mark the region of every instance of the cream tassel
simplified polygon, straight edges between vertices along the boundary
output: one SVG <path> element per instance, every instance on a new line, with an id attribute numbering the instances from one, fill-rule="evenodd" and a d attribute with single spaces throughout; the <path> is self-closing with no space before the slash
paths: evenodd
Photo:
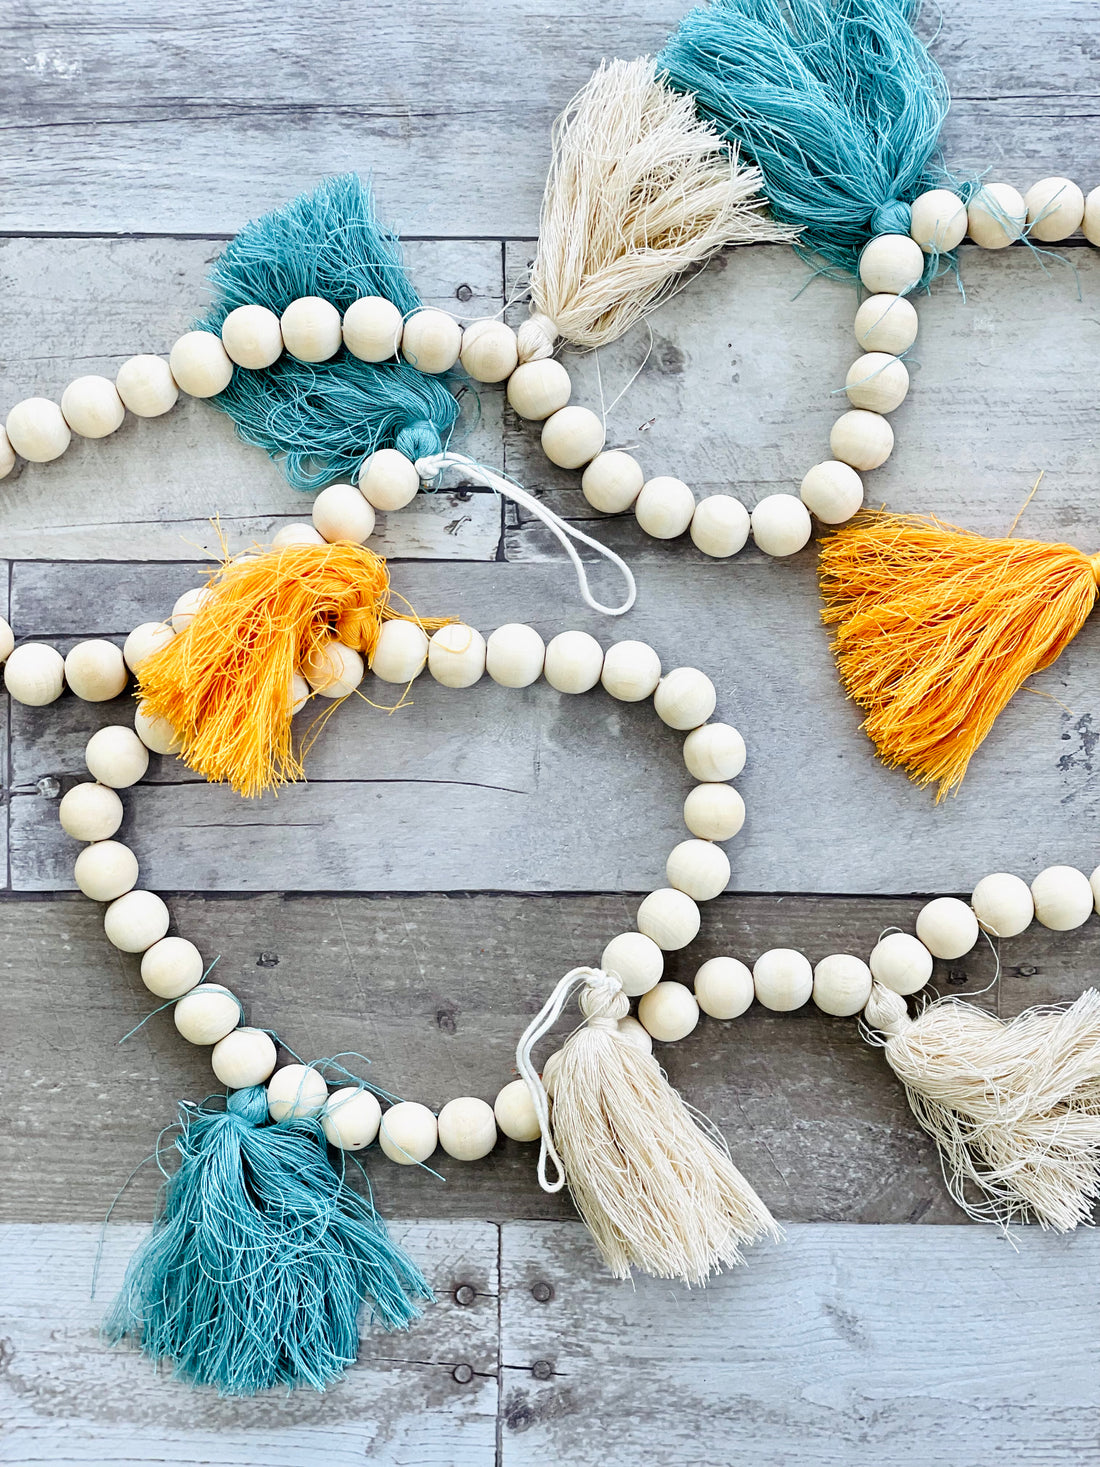
<path id="1" fill-rule="evenodd" d="M 520 1040 L 516 1064 L 530 1091 L 543 1134 L 538 1176 L 545 1191 L 559 1191 L 565 1183 L 615 1277 L 627 1278 L 633 1265 L 657 1276 L 701 1285 L 722 1266 L 744 1262 L 740 1245 L 780 1233 L 769 1212 L 732 1163 L 726 1144 L 712 1125 L 694 1113 L 670 1085 L 658 1062 L 622 1036 L 617 1023 L 630 1009 L 619 979 L 598 969 L 578 968 L 565 976 Z M 531 1049 L 553 1025 L 576 988 L 581 988 L 579 1003 L 587 1022 L 574 1032 L 546 1066 L 546 1087 L 532 1066 Z M 546 1173 L 549 1160 L 556 1171 L 552 1181 Z"/>
<path id="2" fill-rule="evenodd" d="M 796 233 L 766 216 L 759 170 L 741 164 L 735 147 L 727 147 L 713 129 L 698 118 L 692 97 L 668 89 L 659 81 L 654 59 L 603 64 L 555 123 L 552 160 L 541 213 L 539 245 L 531 276 L 532 315 L 519 331 L 521 361 L 550 355 L 557 335 L 578 346 L 592 349 L 617 339 L 674 289 L 678 277 L 726 245 L 790 240 Z"/>
<path id="3" fill-rule="evenodd" d="M 870 1042 L 880 1044 L 892 1069 L 903 1083 L 914 1115 L 939 1148 L 944 1176 L 952 1197 L 973 1219 L 995 1221 L 1007 1230 L 1012 1222 L 1035 1218 L 1046 1228 L 1065 1231 L 1090 1220 L 1092 1202 L 1100 1195 L 1100 992 L 1088 989 L 1068 1008 L 1033 1008 L 1006 1022 L 957 998 L 930 1002 L 914 1020 L 909 1017 L 905 999 L 876 983 L 863 1014 Z"/>

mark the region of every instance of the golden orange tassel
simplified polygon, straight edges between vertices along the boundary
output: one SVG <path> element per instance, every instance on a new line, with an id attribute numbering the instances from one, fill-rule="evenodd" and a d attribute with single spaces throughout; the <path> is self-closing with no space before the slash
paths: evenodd
<path id="1" fill-rule="evenodd" d="M 334 638 L 372 658 L 382 621 L 403 615 L 389 605 L 389 574 L 384 559 L 358 543 L 340 542 L 327 545 L 297 545 L 227 561 L 208 581 L 210 593 L 182 634 L 140 665 L 140 693 L 150 712 L 168 719 L 181 739 L 181 758 L 210 781 L 228 781 L 237 792 L 250 797 L 304 775 L 301 761 L 291 744 L 292 679 L 310 654 Z M 428 631 L 444 622 L 430 619 L 419 623 Z"/>
<path id="2" fill-rule="evenodd" d="M 847 693 L 867 714 L 863 725 L 886 764 L 902 766 L 917 783 L 938 782 L 937 800 L 960 785 L 969 761 L 1007 703 L 1031 674 L 1051 664 L 1080 630 L 1096 602 L 1100 577 L 1100 554 L 1090 557 L 1068 545 L 1011 538 L 989 539 L 927 517 L 867 511 L 822 543 L 819 567 L 826 623 L 836 626 L 833 649 Z"/>

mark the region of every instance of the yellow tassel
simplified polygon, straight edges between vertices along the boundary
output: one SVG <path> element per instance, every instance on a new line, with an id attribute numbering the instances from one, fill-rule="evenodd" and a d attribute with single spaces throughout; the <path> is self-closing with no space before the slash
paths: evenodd
<path id="1" fill-rule="evenodd" d="M 383 559 L 362 545 L 339 542 L 328 545 L 297 545 L 227 561 L 208 581 L 209 592 L 187 629 L 140 666 L 140 692 L 149 712 L 168 719 L 181 739 L 181 758 L 210 781 L 226 781 L 242 795 L 251 797 L 303 776 L 304 770 L 291 741 L 292 679 L 309 655 L 334 638 L 372 658 L 382 622 L 403 615 L 391 607 L 388 570 Z M 428 631 L 444 622 L 412 618 Z"/>
<path id="2" fill-rule="evenodd" d="M 836 626 L 833 649 L 848 695 L 866 712 L 864 727 L 886 764 L 902 766 L 919 784 L 938 783 L 938 800 L 960 785 L 969 761 L 1008 702 L 1031 674 L 1051 664 L 1080 630 L 1096 602 L 1100 577 L 1100 555 L 1090 557 L 1068 545 L 1011 538 L 989 539 L 925 517 L 866 511 L 824 542 L 819 565 L 826 623 Z"/>

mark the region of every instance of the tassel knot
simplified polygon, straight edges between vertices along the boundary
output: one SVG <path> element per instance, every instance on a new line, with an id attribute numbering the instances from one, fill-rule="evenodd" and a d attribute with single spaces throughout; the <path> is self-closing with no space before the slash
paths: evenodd
<path id="1" fill-rule="evenodd" d="M 864 1010 L 865 1021 L 872 1029 L 891 1036 L 901 1035 L 911 1024 L 905 999 L 900 995 L 875 981 L 872 986 L 872 991 Z"/>
<path id="2" fill-rule="evenodd" d="M 414 463 L 420 458 L 441 453 L 444 449 L 439 430 L 433 422 L 423 419 L 408 424 L 397 432 L 394 441 L 394 448 Z"/>
<path id="3" fill-rule="evenodd" d="M 892 198 L 877 207 L 871 217 L 871 228 L 874 235 L 885 234 L 897 234 L 908 235 L 911 227 L 911 210 L 910 205 L 896 198 Z"/>
<path id="4" fill-rule="evenodd" d="M 546 359 L 552 355 L 559 333 L 557 327 L 550 317 L 532 308 L 530 315 L 519 327 L 517 335 L 519 360 L 523 363 Z"/>
<path id="5" fill-rule="evenodd" d="M 227 1103 L 227 1109 L 230 1114 L 240 1119 L 245 1125 L 255 1127 L 265 1124 L 268 1119 L 268 1104 L 265 1086 L 257 1085 L 230 1092 Z"/>

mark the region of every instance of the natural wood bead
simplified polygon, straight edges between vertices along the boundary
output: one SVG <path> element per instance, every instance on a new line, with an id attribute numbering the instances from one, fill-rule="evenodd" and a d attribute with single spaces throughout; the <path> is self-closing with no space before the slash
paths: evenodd
<path id="1" fill-rule="evenodd" d="M 561 408 L 544 422 L 541 437 L 542 448 L 548 459 L 554 464 L 567 469 L 576 469 L 587 464 L 601 452 L 606 436 L 604 424 L 598 416 L 588 408 L 572 405 Z"/>
<path id="2" fill-rule="evenodd" d="M 428 669 L 435 681 L 448 688 L 463 689 L 474 685 L 485 673 L 487 652 L 485 639 L 479 631 L 463 623 L 450 623 L 437 630 L 430 639 L 428 649 Z"/>
<path id="3" fill-rule="evenodd" d="M 632 506 L 640 493 L 644 480 L 643 470 L 632 456 L 619 450 L 600 452 L 585 468 L 581 481 L 582 493 L 589 504 L 600 512 L 612 514 L 624 512 Z"/>
<path id="4" fill-rule="evenodd" d="M 190 625 L 201 606 L 209 599 L 211 592 L 207 587 L 196 587 L 185 591 L 179 596 L 174 604 L 169 620 L 173 630 L 178 634 L 182 632 Z"/>
<path id="5" fill-rule="evenodd" d="M 828 460 L 813 466 L 803 478 L 800 488 L 800 497 L 808 509 L 823 523 L 831 525 L 844 523 L 862 507 L 864 492 L 862 480 L 851 466 L 836 460 Z"/>
<path id="6" fill-rule="evenodd" d="M 1094 909 L 1100 914 L 1100 866 L 1094 869 L 1089 878 L 1094 897 Z"/>
<path id="7" fill-rule="evenodd" d="M 547 646 L 544 663 L 544 674 L 548 683 L 560 693 L 579 694 L 589 691 L 599 682 L 603 663 L 603 651 L 596 639 L 583 631 L 566 631 L 555 636 Z"/>
<path id="8" fill-rule="evenodd" d="M 872 294 L 882 293 L 904 295 L 918 285 L 922 277 L 925 265 L 924 254 L 919 245 L 907 235 L 883 234 L 871 239 L 861 253 L 858 269 L 861 281 Z"/>
<path id="9" fill-rule="evenodd" d="M 14 648 L 15 641 L 13 632 L 9 624 L 4 618 L 0 617 L 0 664 L 7 660 Z"/>
<path id="10" fill-rule="evenodd" d="M 680 667 L 671 670 L 663 676 L 654 693 L 654 706 L 658 716 L 667 726 L 680 731 L 687 731 L 703 725 L 714 712 L 717 698 L 712 680 L 699 670 L 691 667 Z"/>
<path id="11" fill-rule="evenodd" d="M 493 1108 L 497 1126 L 507 1138 L 520 1142 L 531 1142 L 539 1139 L 540 1129 L 533 1102 L 525 1080 L 517 1079 L 504 1086 L 497 1094 Z"/>
<path id="12" fill-rule="evenodd" d="M 493 1108 L 478 1097 L 459 1097 L 447 1102 L 440 1111 L 437 1122 L 439 1143 L 448 1155 L 459 1161 L 477 1161 L 488 1155 L 496 1144 L 497 1130 Z"/>
<path id="13" fill-rule="evenodd" d="M 1029 238 L 1045 242 L 1061 241 L 1073 234 L 1080 226 L 1083 220 L 1085 203 L 1083 192 L 1075 183 L 1063 177 L 1051 177 L 1039 181 L 1030 188 L 1024 197 Z"/>
<path id="14" fill-rule="evenodd" d="M 845 413 L 835 421 L 830 433 L 830 450 L 834 458 L 862 472 L 873 470 L 887 461 L 894 447 L 894 433 L 888 421 L 878 413 L 854 409 Z"/>
<path id="15" fill-rule="evenodd" d="M 961 957 L 971 951 L 978 939 L 979 929 L 977 919 L 968 904 L 952 897 L 941 897 L 927 903 L 918 914 L 915 925 L 917 938 L 925 945 L 935 958 L 950 961 Z"/>
<path id="16" fill-rule="evenodd" d="M 169 622 L 148 622 L 139 625 L 128 635 L 123 645 L 123 659 L 132 672 L 138 674 L 144 661 L 170 643 L 176 634 Z"/>
<path id="17" fill-rule="evenodd" d="M 298 360 L 310 363 L 317 363 L 329 360 L 339 351 L 342 344 L 342 322 L 340 312 L 328 301 L 316 296 L 297 298 L 287 306 L 279 320 L 283 344 L 287 352 Z"/>
<path id="18" fill-rule="evenodd" d="M 638 931 L 650 938 L 664 951 L 675 951 L 687 946 L 697 935 L 702 917 L 695 901 L 682 892 L 669 887 L 659 889 L 646 896 L 639 906 L 636 920 Z"/>
<path id="19" fill-rule="evenodd" d="M 870 996 L 872 985 L 872 974 L 866 963 L 857 957 L 845 954 L 833 954 L 821 960 L 814 969 L 812 998 L 815 1004 L 822 1012 L 835 1016 L 853 1016 L 864 1008 Z"/>
<path id="20" fill-rule="evenodd" d="M 957 195 L 946 189 L 934 189 L 921 194 L 911 204 L 910 236 L 925 253 L 946 253 L 955 249 L 966 235 L 968 222 L 966 207 Z"/>
<path id="21" fill-rule="evenodd" d="M 125 408 L 114 382 L 105 376 L 87 375 L 72 381 L 63 392 L 60 406 L 63 415 L 70 429 L 82 437 L 97 439 L 108 436 L 121 426 L 125 417 Z"/>
<path id="22" fill-rule="evenodd" d="M 1084 213 L 1081 227 L 1086 239 L 1093 245 L 1100 245 L 1100 186 L 1090 191 L 1085 200 Z"/>
<path id="23" fill-rule="evenodd" d="M 126 409 L 137 416 L 145 418 L 157 417 L 169 412 L 178 400 L 179 390 L 167 360 L 151 354 L 140 354 L 129 359 L 120 366 L 115 379 L 115 387 Z"/>
<path id="24" fill-rule="evenodd" d="M 312 1066 L 296 1063 L 280 1067 L 270 1078 L 267 1088 L 269 1117 L 275 1122 L 314 1118 L 320 1114 L 328 1100 L 328 1086 L 323 1076 Z"/>
<path id="25" fill-rule="evenodd" d="M 184 995 L 174 1004 L 173 1015 L 175 1026 L 182 1038 L 197 1046 L 213 1046 L 234 1030 L 240 1022 L 241 1010 L 236 996 L 226 987 L 216 984 L 201 984 Z"/>
<path id="26" fill-rule="evenodd" d="M 436 1117 L 427 1107 L 416 1102 L 405 1101 L 392 1106 L 383 1114 L 379 1135 L 380 1148 L 389 1159 L 400 1165 L 413 1165 L 424 1162 L 431 1156 L 437 1146 L 438 1134 Z"/>
<path id="27" fill-rule="evenodd" d="M 845 392 L 854 407 L 885 414 L 894 410 L 904 401 L 909 389 L 909 375 L 904 363 L 895 357 L 881 352 L 870 352 L 857 359 L 847 371 Z"/>
<path id="28" fill-rule="evenodd" d="M 653 1048 L 653 1039 L 641 1022 L 631 1015 L 627 1015 L 617 1021 L 617 1032 L 629 1043 L 643 1053 L 651 1055 Z"/>
<path id="29" fill-rule="evenodd" d="M 743 825 L 745 814 L 744 802 L 738 791 L 727 784 L 719 782 L 698 783 L 689 793 L 683 806 L 685 823 L 694 836 L 711 841 L 725 841 L 737 834 Z"/>
<path id="30" fill-rule="evenodd" d="M 699 1019 L 699 1006 L 694 994 L 684 985 L 677 982 L 660 982 L 639 1000 L 638 1011 L 639 1020 L 653 1039 L 663 1042 L 676 1042 L 683 1039 L 695 1029 Z"/>
<path id="31" fill-rule="evenodd" d="M 755 994 L 752 973 L 745 964 L 733 958 L 718 956 L 702 964 L 695 975 L 694 992 L 701 1010 L 713 1018 L 727 1020 L 739 1017 L 751 1007 Z"/>
<path id="32" fill-rule="evenodd" d="M 359 687 L 365 674 L 364 659 L 358 651 L 335 640 L 313 649 L 306 657 L 302 665 L 302 672 L 314 692 L 326 698 L 335 699 L 347 697 Z"/>
<path id="33" fill-rule="evenodd" d="M 933 960 L 931 953 L 915 936 L 901 932 L 892 932 L 881 938 L 871 953 L 869 964 L 874 979 L 894 992 L 904 996 L 917 992 L 926 985 L 932 976 Z"/>
<path id="34" fill-rule="evenodd" d="M 353 356 L 366 362 L 379 362 L 395 357 L 401 341 L 403 326 L 402 313 L 392 302 L 381 296 L 369 296 L 356 299 L 344 313 L 342 327 L 344 345 Z"/>
<path id="35" fill-rule="evenodd" d="M 313 525 L 300 522 L 292 522 L 281 527 L 272 538 L 271 549 L 279 550 L 298 545 L 321 545 L 326 543 L 323 537 Z"/>
<path id="36" fill-rule="evenodd" d="M 750 515 L 744 505 L 732 495 L 717 494 L 706 497 L 695 506 L 689 528 L 690 536 L 697 549 L 714 558 L 727 558 L 739 552 L 747 542 L 750 531 Z"/>
<path id="37" fill-rule="evenodd" d="M 241 1027 L 233 1030 L 214 1045 L 211 1056 L 211 1065 L 216 1078 L 229 1089 L 241 1089 L 265 1083 L 271 1075 L 276 1063 L 277 1053 L 275 1045 L 270 1036 L 263 1030 L 249 1027 Z"/>
<path id="38" fill-rule="evenodd" d="M 170 920 L 168 908 L 158 895 L 144 890 L 133 890 L 118 898 L 109 905 L 104 917 L 104 929 L 109 942 L 122 951 L 133 953 L 143 952 L 165 936 Z"/>
<path id="39" fill-rule="evenodd" d="M 218 335 L 208 331 L 196 330 L 187 333 L 177 340 L 170 351 L 169 362 L 172 375 L 179 388 L 192 397 L 205 398 L 216 395 L 227 387 L 233 375 L 233 364 Z"/>
<path id="40" fill-rule="evenodd" d="M 1019 877 L 1009 873 L 992 873 L 979 881 L 971 896 L 971 907 L 981 927 L 994 937 L 1009 938 L 1020 934 L 1029 926 L 1035 914 L 1035 906 L 1030 887 Z"/>
<path id="41" fill-rule="evenodd" d="M 73 839 L 92 842 L 104 840 L 114 835 L 122 823 L 124 807 L 115 789 L 92 782 L 85 782 L 73 786 L 61 799 L 58 811 L 61 828 Z"/>
<path id="42" fill-rule="evenodd" d="M 149 712 L 147 701 L 143 699 L 139 702 L 135 711 L 134 725 L 135 731 L 143 744 L 152 752 L 162 756 L 178 754 L 182 747 L 182 743 L 173 725 L 164 717 Z"/>
<path id="43" fill-rule="evenodd" d="M 604 948 L 599 965 L 603 971 L 618 976 L 628 997 L 635 998 L 648 991 L 659 981 L 663 973 L 664 962 L 662 950 L 652 938 L 640 932 L 635 931 L 620 934 L 612 939 Z"/>
<path id="44" fill-rule="evenodd" d="M 1089 878 L 1077 869 L 1067 866 L 1052 866 L 1041 871 L 1031 884 L 1036 918 L 1044 926 L 1053 931 L 1067 931 L 1082 925 L 1092 913 L 1094 900 Z"/>
<path id="45" fill-rule="evenodd" d="M 142 982 L 149 991 L 164 999 L 178 998 L 197 986 L 203 977 L 204 963 L 198 948 L 187 939 L 175 936 L 162 938 L 143 952 L 140 969 Z"/>
<path id="46" fill-rule="evenodd" d="M 80 852 L 74 865 L 74 878 L 80 891 L 91 900 L 103 902 L 112 901 L 129 891 L 136 885 L 139 870 L 137 858 L 128 846 L 113 840 L 103 840 L 90 845 Z"/>
<path id="47" fill-rule="evenodd" d="M 94 639 L 76 644 L 67 655 L 64 663 L 65 679 L 72 692 L 84 701 L 95 702 L 108 701 L 120 695 L 126 686 L 129 677 L 121 649 L 114 644 L 103 639 Z"/>
<path id="48" fill-rule="evenodd" d="M 734 778 L 742 772 L 746 758 L 746 748 L 743 738 L 736 729 L 726 723 L 713 723 L 693 730 L 684 741 L 683 754 L 685 765 L 694 778 L 703 783 L 720 783 Z"/>
<path id="49" fill-rule="evenodd" d="M 907 297 L 890 294 L 880 294 L 869 297 L 860 305 L 855 318 L 854 331 L 857 342 L 864 352 L 881 352 L 896 356 L 906 351 L 913 345 L 918 333 L 918 321 L 917 312 Z"/>
<path id="50" fill-rule="evenodd" d="M 383 681 L 396 684 L 407 684 L 419 676 L 426 666 L 428 654 L 428 637 L 421 627 L 414 622 L 395 619 L 382 624 L 370 664 L 372 672 Z"/>
<path id="51" fill-rule="evenodd" d="M 469 377 L 478 382 L 493 384 L 507 380 L 518 364 L 518 346 L 515 332 L 504 322 L 497 320 L 481 320 L 472 323 L 462 332 L 460 354 L 461 365 Z"/>
<path id="52" fill-rule="evenodd" d="M 507 624 L 494 630 L 488 638 L 486 648 L 486 666 L 489 676 L 502 687 L 522 688 L 532 685 L 542 674 L 545 656 L 545 644 L 541 636 L 530 626 L 523 624 Z"/>
<path id="53" fill-rule="evenodd" d="M 144 777 L 148 767 L 149 752 L 134 730 L 122 725 L 110 725 L 95 732 L 88 741 L 85 751 L 86 765 L 96 781 L 116 789 L 130 787 Z"/>
<path id="54" fill-rule="evenodd" d="M 221 325 L 221 339 L 226 352 L 235 364 L 251 371 L 261 370 L 273 365 L 283 353 L 284 345 L 279 316 L 260 304 L 245 304 L 229 312 Z"/>
<path id="55" fill-rule="evenodd" d="M 10 697 L 16 702 L 29 706 L 46 706 L 60 697 L 64 686 L 64 660 L 55 649 L 45 644 L 31 642 L 23 644 L 10 653 L 5 664 L 4 681 Z"/>
<path id="56" fill-rule="evenodd" d="M 612 644 L 604 654 L 600 680 L 605 690 L 618 701 L 639 702 L 653 695 L 660 681 L 661 667 L 659 656 L 653 648 L 643 642 L 632 640 L 624 640 Z"/>
<path id="57" fill-rule="evenodd" d="M 63 454 L 71 442 L 71 431 L 58 405 L 48 399 L 37 397 L 18 402 L 9 412 L 5 422 L 6 434 L 12 448 L 18 455 L 31 462 L 40 463 L 55 460 Z"/>
<path id="58" fill-rule="evenodd" d="M 1023 197 L 1011 186 L 1001 183 L 984 184 L 968 205 L 968 232 L 971 239 L 982 248 L 993 250 L 1007 247 L 1022 235 L 1028 212 Z"/>
<path id="59" fill-rule="evenodd" d="M 357 1086 L 344 1086 L 330 1095 L 321 1117 L 322 1129 L 328 1142 L 338 1149 L 355 1151 L 362 1150 L 373 1142 L 377 1136 L 381 1119 L 381 1108 L 374 1094 Z"/>
<path id="60" fill-rule="evenodd" d="M 807 544 L 812 533 L 812 524 L 809 512 L 801 500 L 790 494 L 781 493 L 765 497 L 753 509 L 750 519 L 752 535 L 755 543 L 766 554 L 779 558 L 797 553 Z"/>
<path id="61" fill-rule="evenodd" d="M 462 340 L 462 332 L 457 322 L 443 311 L 428 308 L 414 312 L 404 323 L 401 347 L 402 356 L 422 373 L 434 375 L 450 371 L 458 361 Z"/>
<path id="62" fill-rule="evenodd" d="M 730 878 L 730 862 L 724 850 L 718 844 L 698 839 L 691 839 L 679 843 L 671 852 L 666 863 L 666 876 L 669 886 L 681 891 L 697 902 L 713 899 L 726 889 Z"/>
<path id="63" fill-rule="evenodd" d="M 634 505 L 634 513 L 640 527 L 652 537 L 664 540 L 676 538 L 689 528 L 695 511 L 694 494 L 687 484 L 673 476 L 659 476 L 645 482 Z"/>
<path id="64" fill-rule="evenodd" d="M 302 709 L 312 695 L 312 690 L 304 677 L 299 673 L 293 673 L 291 680 L 291 685 L 288 697 L 288 707 L 292 717 Z"/>
<path id="65" fill-rule="evenodd" d="M 571 381 L 568 371 L 554 358 L 521 363 L 509 378 L 506 393 L 509 404 L 518 415 L 530 421 L 543 421 L 567 405 L 571 394 Z"/>
<path id="66" fill-rule="evenodd" d="M 792 949 L 778 948 L 766 952 L 757 959 L 752 969 L 755 997 L 765 1007 L 776 1012 L 790 1012 L 802 1006 L 810 999 L 813 988 L 813 971 L 809 962 L 803 954 Z"/>
<path id="67" fill-rule="evenodd" d="M 349 484 L 333 484 L 319 493 L 314 502 L 312 512 L 312 523 L 325 542 L 349 541 L 355 543 L 364 543 L 375 529 L 375 510 L 356 486 Z"/>
<path id="68" fill-rule="evenodd" d="M 6 478 L 14 469 L 16 461 L 16 455 L 4 428 L 0 426 L 0 479 Z"/>
<path id="69" fill-rule="evenodd" d="M 360 468 L 358 479 L 358 487 L 362 495 L 376 510 L 397 511 L 409 504 L 416 496 L 420 486 L 420 479 L 415 464 L 395 449 L 381 449 L 365 458 Z"/>

